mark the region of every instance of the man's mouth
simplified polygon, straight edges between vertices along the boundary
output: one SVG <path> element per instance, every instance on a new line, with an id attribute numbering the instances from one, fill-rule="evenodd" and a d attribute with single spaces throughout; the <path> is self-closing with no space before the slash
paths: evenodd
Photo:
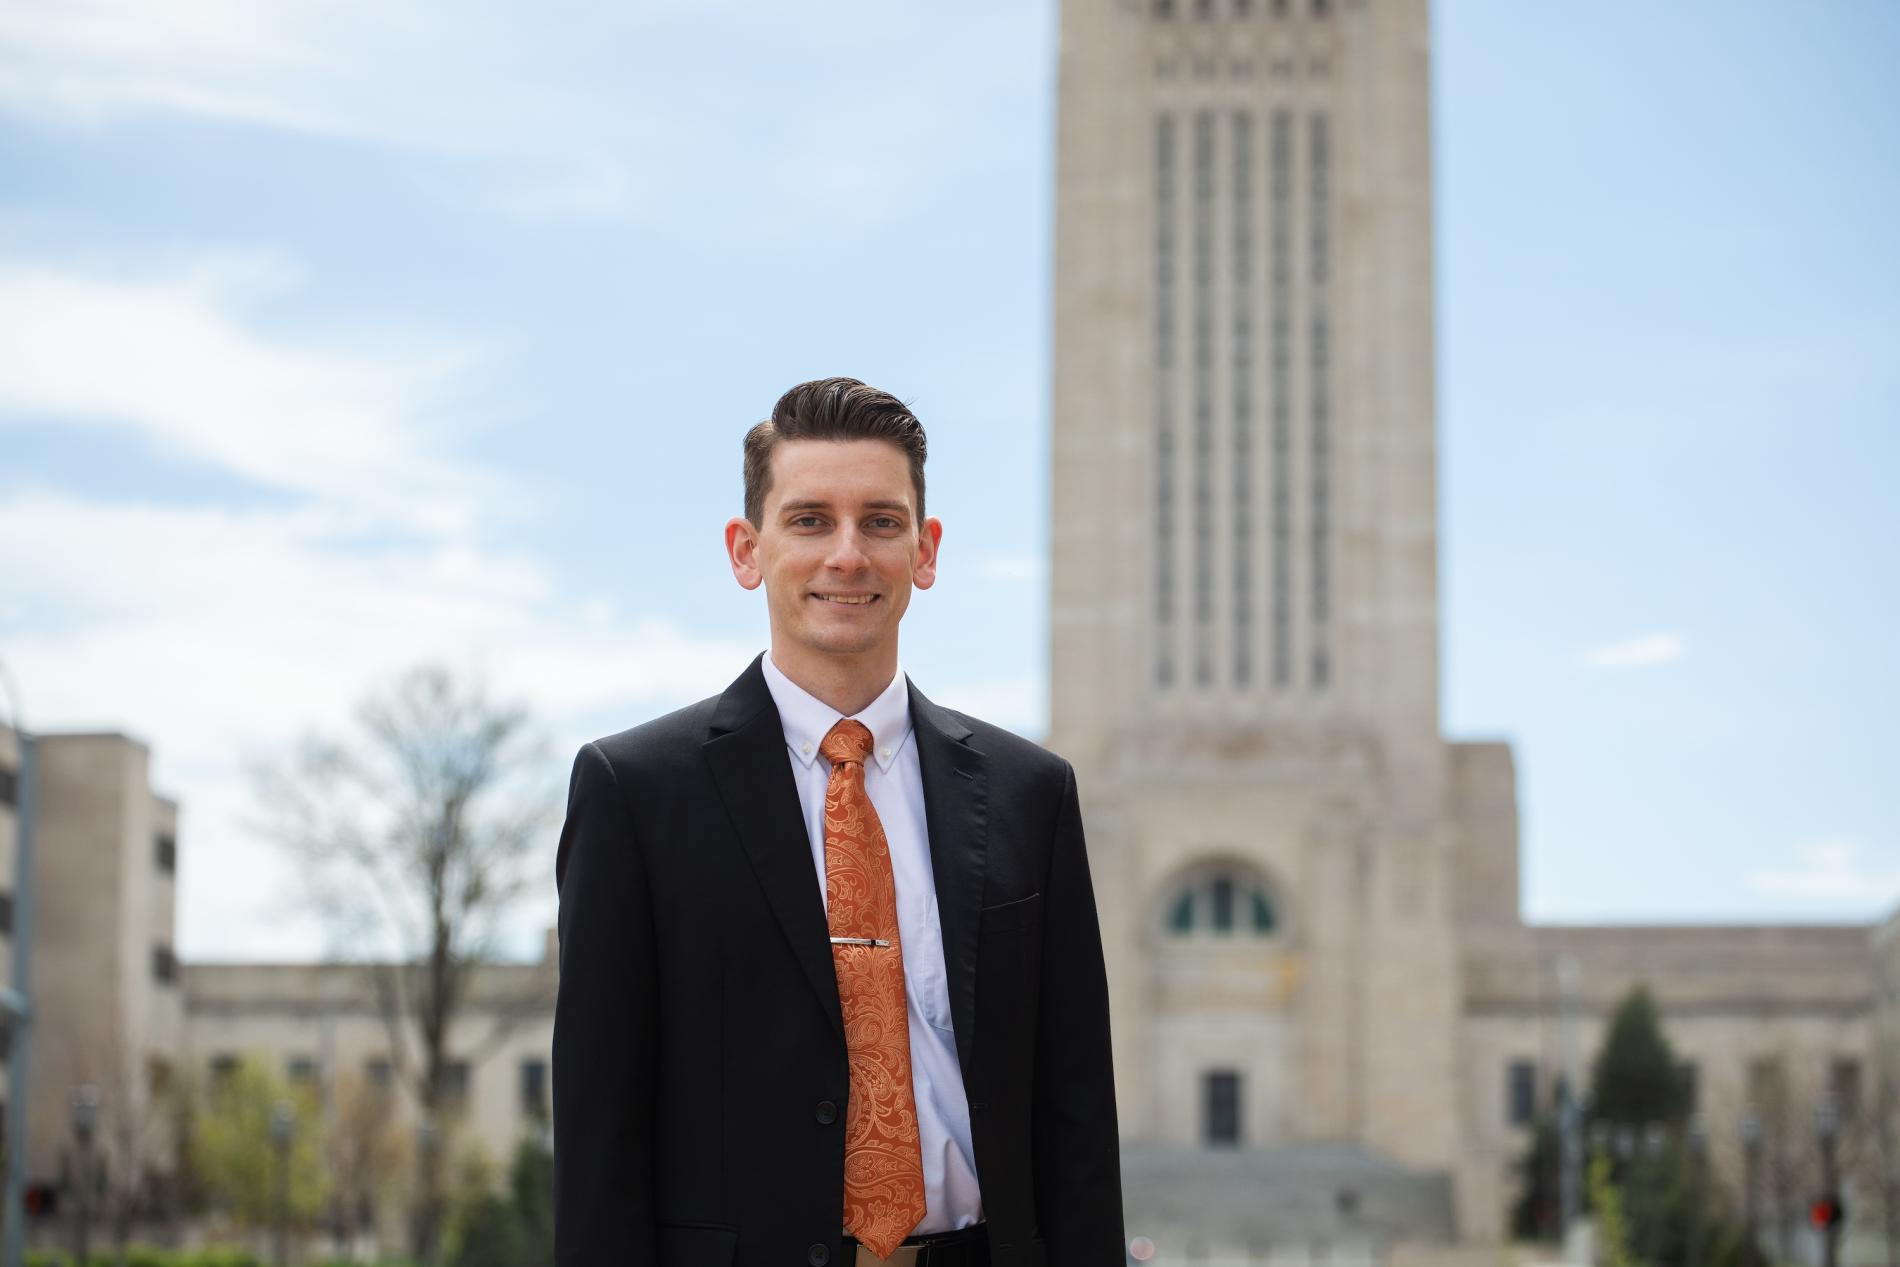
<path id="1" fill-rule="evenodd" d="M 811 596 L 822 601 L 850 605 L 867 605 L 875 601 L 879 596 L 875 594 L 861 595 L 835 595 L 819 593 Z"/>

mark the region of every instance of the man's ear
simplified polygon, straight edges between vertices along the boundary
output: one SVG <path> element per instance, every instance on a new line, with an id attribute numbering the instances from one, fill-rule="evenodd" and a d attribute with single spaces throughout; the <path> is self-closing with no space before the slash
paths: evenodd
<path id="1" fill-rule="evenodd" d="M 725 526 L 725 543 L 731 567 L 736 580 L 743 588 L 750 590 L 758 588 L 763 579 L 757 558 L 758 532 L 747 518 L 741 516 L 730 519 Z"/>
<path id="2" fill-rule="evenodd" d="M 929 589 L 935 582 L 938 555 L 942 534 L 942 524 L 935 516 L 924 519 L 918 538 L 916 558 L 913 567 L 912 585 L 918 589 Z"/>

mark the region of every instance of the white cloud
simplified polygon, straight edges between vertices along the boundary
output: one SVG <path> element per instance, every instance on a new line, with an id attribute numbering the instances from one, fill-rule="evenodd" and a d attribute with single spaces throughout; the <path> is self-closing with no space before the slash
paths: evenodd
<path id="1" fill-rule="evenodd" d="M 1043 19 L 1029 8 L 978 24 L 864 0 L 813 10 L 741 0 L 534 8 L 445 0 L 389 5 L 287 0 L 259 5 L 233 0 L 11 0 L 0 8 L 0 114 L 45 127 L 96 129 L 152 117 L 237 124 L 390 149 L 441 161 L 415 177 L 463 202 L 470 190 L 490 206 L 526 216 L 622 216 L 745 237 L 855 232 L 929 196 L 930 188 L 960 177 L 942 161 L 963 141 L 960 123 L 994 78 L 1016 73 L 993 47 L 1024 48 Z M 927 58 L 868 56 L 869 49 L 931 47 Z M 757 102 L 795 94 L 798 110 L 761 112 Z M 707 20 L 717 7 L 732 10 L 723 22 Z"/>
<path id="2" fill-rule="evenodd" d="M 1609 671 L 1618 671 L 1656 666 L 1681 660 L 1687 655 L 1688 645 L 1685 636 L 1672 632 L 1658 632 L 1630 639 L 1594 645 L 1585 649 L 1579 657 L 1579 663 L 1588 668 Z"/>
<path id="3" fill-rule="evenodd" d="M 263 296 L 294 284 L 294 270 L 272 257 L 212 256 L 168 272 L 136 276 L 76 272 L 40 265 L 0 265 L 0 401 L 0 416 L 57 416 L 73 424 L 132 428 L 167 449 L 274 488 L 372 502 L 382 514 L 428 523 L 479 492 L 480 477 L 433 454 L 426 446 L 426 421 L 455 375 L 468 371 L 470 352 L 446 345 L 421 343 L 373 355 L 294 345 L 259 334 L 251 312 Z M 395 472 L 401 472 L 400 496 L 379 496 L 391 491 Z"/>
<path id="4" fill-rule="evenodd" d="M 1844 836 L 1806 841 L 1796 846 L 1797 864 L 1786 867 L 1756 867 L 1747 872 L 1745 881 L 1750 891 L 1778 898 L 1832 906 L 1850 906 L 1884 914 L 1900 897 L 1900 864 L 1889 855 L 1871 858 L 1862 841 Z"/>
<path id="5" fill-rule="evenodd" d="M 180 951 L 187 956 L 316 955 L 319 930 L 285 913 L 293 881 L 282 859 L 246 831 L 245 760 L 313 726 L 338 730 L 363 689 L 423 658 L 480 666 L 500 693 L 528 702 L 556 742 L 548 786 L 558 796 L 579 729 L 604 712 L 635 718 L 719 690 L 756 647 L 730 639 L 704 640 L 666 621 L 622 608 L 610 595 L 564 594 L 541 559 L 487 539 L 494 505 L 527 503 L 501 474 L 465 468 L 444 455 L 434 410 L 472 365 L 466 356 L 438 356 L 419 377 L 409 355 L 318 346 L 266 334 L 250 318 L 243 293 L 262 279 L 286 287 L 295 270 L 236 267 L 226 258 L 142 279 L 0 268 L 0 429 L 23 414 L 97 432 L 105 443 L 129 429 L 208 465 L 296 494 L 238 506 L 153 504 L 20 486 L 0 497 L 0 540 L 18 543 L 9 556 L 0 638 L 34 725 L 48 729 L 122 729 L 152 744 L 155 784 L 183 802 Z M 98 348 L 114 349 L 111 366 L 98 363 Z"/>

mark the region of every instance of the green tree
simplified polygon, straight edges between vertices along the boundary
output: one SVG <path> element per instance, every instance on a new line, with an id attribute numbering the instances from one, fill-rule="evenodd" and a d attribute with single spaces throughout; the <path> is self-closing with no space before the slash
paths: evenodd
<path id="1" fill-rule="evenodd" d="M 1636 1127 L 1657 1123 L 1672 1127 L 1682 1127 L 1692 1111 L 1691 1090 L 1662 1028 L 1657 1010 L 1646 987 L 1638 986 L 1619 1003 L 1608 1033 L 1593 1065 L 1591 1080 L 1591 1118 L 1601 1122 Z"/>
<path id="2" fill-rule="evenodd" d="M 553 1243 L 553 1170 L 551 1153 L 541 1140 L 532 1137 L 523 1139 L 517 1147 L 511 1168 L 510 1182 L 512 1209 L 520 1232 L 521 1262 L 526 1267 L 549 1267 L 554 1262 Z"/>
<path id="3" fill-rule="evenodd" d="M 293 1225 L 310 1222 L 321 1209 L 325 1196 L 324 1143 L 314 1088 L 296 1087 L 275 1075 L 259 1058 L 247 1057 L 210 1089 L 189 1137 L 192 1163 L 197 1180 L 212 1203 L 249 1228 L 271 1227 L 277 1213 L 278 1152 L 270 1131 L 275 1106 L 287 1102 L 294 1112 L 294 1127 L 288 1151 L 287 1213 Z"/>
<path id="4" fill-rule="evenodd" d="M 1652 997 L 1640 986 L 1622 999 L 1592 1066 L 1590 1116 L 1593 1136 L 1613 1142 L 1615 1149 L 1599 1148 L 1589 1164 L 1587 1199 L 1596 1216 L 1602 1262 L 1616 1267 L 1763 1267 L 1764 1259 L 1751 1243 L 1727 1193 L 1713 1180 L 1702 1145 L 1690 1128 L 1693 1093 L 1663 1029 Z"/>

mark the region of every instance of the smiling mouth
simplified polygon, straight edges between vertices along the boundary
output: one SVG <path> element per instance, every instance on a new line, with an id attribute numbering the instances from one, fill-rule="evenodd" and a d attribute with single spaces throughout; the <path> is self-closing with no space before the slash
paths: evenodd
<path id="1" fill-rule="evenodd" d="M 810 596 L 829 603 L 861 606 L 870 604 L 878 599 L 878 594 L 853 596 L 815 594 Z"/>

